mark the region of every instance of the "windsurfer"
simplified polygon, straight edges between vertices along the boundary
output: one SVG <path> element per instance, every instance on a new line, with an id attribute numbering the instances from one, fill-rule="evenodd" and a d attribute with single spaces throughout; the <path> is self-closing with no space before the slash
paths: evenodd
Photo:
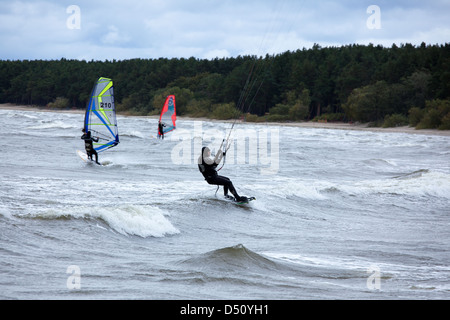
<path id="1" fill-rule="evenodd" d="M 85 142 L 85 147 L 86 153 L 89 159 L 92 160 L 92 155 L 95 155 L 95 161 L 97 164 L 101 164 L 98 161 L 98 154 L 96 150 L 95 150 L 93 146 L 93 142 L 98 142 L 99 140 L 99 138 L 91 137 L 91 131 L 87 131 L 83 128 L 82 130 L 83 134 L 81 137 Z"/>
<path id="2" fill-rule="evenodd" d="M 232 181 L 227 177 L 222 176 L 218 175 L 216 168 L 226 154 L 226 152 L 220 149 L 213 160 L 211 157 L 211 153 L 209 147 L 202 147 L 202 153 L 198 159 L 198 167 L 200 171 L 203 175 L 208 184 L 217 185 L 222 185 L 224 189 L 224 195 L 227 199 L 232 197 L 227 194 L 229 190 L 234 196 L 236 201 L 241 201 L 245 200 L 245 197 L 240 197 L 237 192 L 233 185 Z"/>
<path id="3" fill-rule="evenodd" d="M 158 137 L 162 139 L 164 139 L 164 132 L 163 127 L 165 127 L 165 123 L 164 125 L 161 121 L 159 121 L 158 126 L 158 130 L 159 134 Z"/>

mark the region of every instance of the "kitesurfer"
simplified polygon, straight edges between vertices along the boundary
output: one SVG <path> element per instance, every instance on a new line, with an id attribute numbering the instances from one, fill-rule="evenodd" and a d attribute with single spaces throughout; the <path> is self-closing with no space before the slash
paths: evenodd
<path id="1" fill-rule="evenodd" d="M 236 201 L 245 201 L 246 197 L 239 196 L 236 190 L 233 185 L 232 181 L 227 177 L 222 176 L 218 175 L 216 168 L 226 154 L 226 151 L 223 151 L 220 147 L 220 149 L 214 158 L 215 159 L 211 158 L 211 153 L 208 147 L 202 147 L 202 153 L 198 159 L 198 167 L 200 171 L 203 175 L 208 184 L 215 185 L 219 185 L 223 186 L 224 190 L 224 196 L 229 199 L 233 198 L 227 194 L 229 190 L 234 196 Z"/>
<path id="2" fill-rule="evenodd" d="M 158 126 L 159 138 L 164 139 L 164 134 L 163 127 L 165 127 L 165 123 L 164 125 L 161 121 L 159 121 Z"/>
<path id="3" fill-rule="evenodd" d="M 81 137 L 85 142 L 85 147 L 86 153 L 89 159 L 93 161 L 92 156 L 95 155 L 95 161 L 97 164 L 101 164 L 98 161 L 98 154 L 96 150 L 95 150 L 93 146 L 93 142 L 98 142 L 99 140 L 99 138 L 91 137 L 91 131 L 87 131 L 83 128 L 82 130 L 83 134 Z"/>

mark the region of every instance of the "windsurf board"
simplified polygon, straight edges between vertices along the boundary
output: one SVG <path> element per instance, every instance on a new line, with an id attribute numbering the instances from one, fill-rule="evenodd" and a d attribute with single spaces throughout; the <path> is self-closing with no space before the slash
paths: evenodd
<path id="1" fill-rule="evenodd" d="M 88 159 L 88 158 L 87 154 L 79 150 L 76 151 L 78 155 L 83 161 L 87 163 L 87 162 L 92 160 Z"/>
<path id="2" fill-rule="evenodd" d="M 91 163 L 96 163 L 95 161 L 88 158 L 87 154 L 79 150 L 77 150 L 77 153 L 82 160 L 86 163 L 88 163 L 93 162 Z M 106 163 L 97 163 L 100 165 L 104 165 Z"/>

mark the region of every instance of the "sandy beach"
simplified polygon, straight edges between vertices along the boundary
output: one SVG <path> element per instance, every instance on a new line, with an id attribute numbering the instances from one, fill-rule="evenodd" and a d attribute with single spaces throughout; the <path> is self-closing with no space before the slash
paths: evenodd
<path id="1" fill-rule="evenodd" d="M 306 122 L 269 122 L 257 123 L 249 122 L 249 124 L 272 125 L 311 128 L 346 130 L 353 130 L 377 132 L 392 132 L 414 134 L 431 135 L 450 136 L 450 130 L 424 129 L 418 130 L 412 127 L 405 126 L 389 128 L 373 127 L 368 127 L 368 124 L 350 123 L 328 122 L 315 122 L 310 121 Z M 75 109 L 62 110 L 20 105 L 8 104 L 0 104 L 0 109 L 49 112 L 53 112 L 76 113 L 83 114 L 85 110 Z M 182 116 L 177 119 L 183 120 L 181 119 L 192 121 L 212 121 L 231 122 L 235 120 L 217 120 L 205 118 L 195 118 Z M 157 116 L 146 116 L 149 118 L 157 118 Z"/>

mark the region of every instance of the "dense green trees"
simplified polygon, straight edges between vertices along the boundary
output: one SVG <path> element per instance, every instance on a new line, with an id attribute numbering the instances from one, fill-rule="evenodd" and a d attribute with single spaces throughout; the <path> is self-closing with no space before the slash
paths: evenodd
<path id="1" fill-rule="evenodd" d="M 404 45 L 391 47 L 354 45 L 322 48 L 317 44 L 311 48 L 262 57 L 248 56 L 208 60 L 192 58 L 186 59 L 135 59 L 119 61 L 38 60 L 32 61 L 0 61 L 0 103 L 10 103 L 45 106 L 56 108 L 84 108 L 95 80 L 100 76 L 113 78 L 115 86 L 115 99 L 119 111 L 137 115 L 158 114 L 166 95 L 176 94 L 178 114 L 213 117 L 223 119 L 246 115 L 246 120 L 259 121 L 263 120 L 292 121 L 320 119 L 368 122 L 381 125 L 402 125 L 407 118 L 411 126 L 445 128 L 450 127 L 450 115 L 448 109 L 450 98 L 450 44 L 440 45 L 425 45 L 420 46 Z"/>

